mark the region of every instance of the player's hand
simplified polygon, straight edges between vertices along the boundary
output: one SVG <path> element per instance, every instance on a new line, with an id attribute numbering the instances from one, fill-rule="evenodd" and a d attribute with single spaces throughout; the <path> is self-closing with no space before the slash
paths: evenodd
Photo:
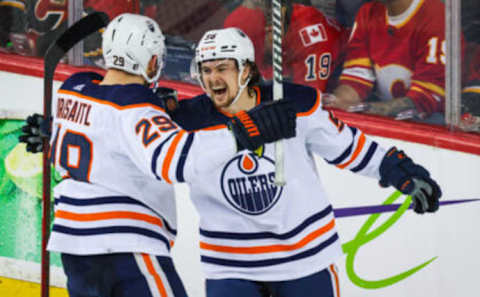
<path id="1" fill-rule="evenodd" d="M 22 133 L 19 137 L 20 142 L 26 143 L 26 149 L 28 152 L 37 153 L 42 151 L 43 147 L 43 138 L 50 138 L 50 125 L 49 121 L 46 121 L 42 115 L 38 114 L 34 114 L 27 117 L 26 123 L 22 128 Z"/>
<path id="2" fill-rule="evenodd" d="M 281 100 L 259 105 L 249 111 L 237 112 L 228 124 L 237 141 L 237 146 L 239 151 L 245 149 L 253 151 L 265 143 L 270 143 L 282 139 L 290 138 L 296 136 L 296 112 L 293 105 L 293 101 L 287 100 Z"/>
<path id="3" fill-rule="evenodd" d="M 159 87 L 155 90 L 155 94 L 161 102 L 161 105 L 166 109 L 167 113 L 171 113 L 173 112 L 178 108 L 179 104 L 178 105 L 177 91 L 174 89 L 163 87 Z"/>
<path id="4" fill-rule="evenodd" d="M 430 177 L 430 173 L 423 167 L 413 162 L 403 151 L 399 151 L 393 146 L 384 157 L 380 166 L 380 184 L 382 187 L 393 186 L 401 192 L 412 197 L 413 208 L 416 213 L 434 212 L 438 210 L 439 206 L 439 200 L 442 194 L 441 190 L 437 183 Z"/>

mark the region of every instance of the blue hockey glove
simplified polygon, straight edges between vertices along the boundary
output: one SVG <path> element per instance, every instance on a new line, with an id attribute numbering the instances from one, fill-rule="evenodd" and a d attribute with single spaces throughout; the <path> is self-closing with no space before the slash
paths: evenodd
<path id="1" fill-rule="evenodd" d="M 26 151 L 34 153 L 42 152 L 43 146 L 43 138 L 49 139 L 51 134 L 50 127 L 50 121 L 45 120 L 43 116 L 39 114 L 34 114 L 27 117 L 26 123 L 22 128 L 22 133 L 19 137 L 20 142 L 26 143 Z"/>
<path id="2" fill-rule="evenodd" d="M 266 143 L 270 143 L 281 139 L 294 137 L 296 134 L 296 112 L 293 105 L 293 101 L 287 100 L 278 100 L 280 101 L 269 102 L 265 104 L 261 104 L 248 111 L 242 111 L 235 114 L 233 118 L 229 121 L 228 125 L 237 140 L 237 147 L 239 151 L 246 149 L 253 151 Z"/>
<path id="3" fill-rule="evenodd" d="M 416 213 L 434 212 L 438 210 L 439 206 L 439 200 L 442 194 L 441 190 L 437 183 L 430 177 L 430 173 L 423 167 L 415 163 L 402 151 L 398 151 L 396 147 L 392 147 L 385 155 L 380 166 L 380 185 L 383 187 L 393 186 L 401 192 L 412 197 L 413 208 Z"/>

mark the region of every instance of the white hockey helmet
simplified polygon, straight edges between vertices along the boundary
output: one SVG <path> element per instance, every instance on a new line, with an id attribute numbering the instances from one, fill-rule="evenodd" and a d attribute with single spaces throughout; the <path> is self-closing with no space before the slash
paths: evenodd
<path id="1" fill-rule="evenodd" d="M 191 69 L 192 77 L 196 78 L 204 90 L 205 87 L 200 74 L 200 64 L 205 61 L 221 59 L 232 59 L 236 60 L 239 68 L 239 75 L 238 79 L 240 88 L 239 93 L 248 84 L 250 77 L 242 86 L 241 81 L 241 74 L 244 70 L 245 64 L 248 61 L 253 63 L 255 59 L 254 47 L 252 42 L 248 36 L 241 30 L 237 28 L 224 28 L 226 29 L 213 30 L 207 31 L 200 40 L 196 49 L 195 56 Z"/>
<path id="2" fill-rule="evenodd" d="M 129 73 L 143 76 L 146 81 L 150 83 L 158 80 L 164 65 L 166 50 L 164 39 L 165 39 L 157 23 L 152 19 L 148 17 L 136 14 L 124 13 L 114 18 L 107 26 L 103 34 L 102 49 L 106 67 L 122 70 Z M 153 55 L 157 55 L 157 63 L 158 69 L 156 74 L 152 78 L 147 75 L 148 64 Z"/>

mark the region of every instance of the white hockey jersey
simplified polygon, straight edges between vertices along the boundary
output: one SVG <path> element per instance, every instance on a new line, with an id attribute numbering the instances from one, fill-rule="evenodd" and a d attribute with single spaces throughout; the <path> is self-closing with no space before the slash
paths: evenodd
<path id="1" fill-rule="evenodd" d="M 386 151 L 358 130 L 347 126 L 321 107 L 321 93 L 309 87 L 284 83 L 284 100 L 294 100 L 297 111 L 297 136 L 284 141 L 285 173 L 287 184 L 278 188 L 274 183 L 274 144 L 268 144 L 264 146 L 260 157 L 248 151 L 241 151 L 222 166 L 189 181 L 191 197 L 200 215 L 200 241 L 201 259 L 206 277 L 211 279 L 236 278 L 263 281 L 291 280 L 309 275 L 328 267 L 342 254 L 341 245 L 336 229 L 334 214 L 314 163 L 313 154 L 318 154 L 331 164 L 367 176 L 379 179 L 379 166 Z M 204 95 L 180 102 L 180 107 L 171 117 L 186 130 L 210 129 L 227 121 L 231 115 L 221 113 L 215 109 L 209 98 Z M 271 101 L 272 86 L 263 86 L 256 89 L 258 101 Z"/>
<path id="2" fill-rule="evenodd" d="M 176 234 L 176 210 L 172 182 L 182 182 L 211 170 L 235 155 L 236 147 L 234 139 L 225 126 L 215 131 L 191 133 L 179 128 L 156 102 L 156 96 L 147 88 L 138 84 L 107 86 L 97 84 L 103 77 L 93 73 L 80 73 L 74 75 L 63 83 L 53 103 L 52 113 L 54 117 L 50 156 L 56 168 L 65 178 L 54 188 L 55 204 L 55 217 L 48 249 L 69 254 L 86 255 L 125 252 L 140 252 L 158 255 L 168 255 Z"/>

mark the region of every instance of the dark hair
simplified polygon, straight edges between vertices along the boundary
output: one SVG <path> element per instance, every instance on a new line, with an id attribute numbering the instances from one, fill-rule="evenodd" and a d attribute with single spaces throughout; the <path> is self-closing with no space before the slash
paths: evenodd
<path id="1" fill-rule="evenodd" d="M 249 95 L 253 95 L 254 93 L 253 87 L 259 84 L 260 84 L 262 78 L 260 73 L 258 67 L 255 62 L 246 61 L 246 65 L 250 66 L 250 81 L 249 81 L 247 86 L 249 94 Z"/>
<path id="2" fill-rule="evenodd" d="M 253 87 L 261 83 L 262 81 L 262 77 L 258 68 L 258 67 L 255 62 L 252 62 L 247 60 L 245 64 L 245 66 L 249 66 L 250 68 L 250 80 L 247 86 L 250 95 L 254 94 L 251 92 L 254 92 Z M 239 70 L 239 66 L 236 60 L 234 60 L 236 66 Z"/>

